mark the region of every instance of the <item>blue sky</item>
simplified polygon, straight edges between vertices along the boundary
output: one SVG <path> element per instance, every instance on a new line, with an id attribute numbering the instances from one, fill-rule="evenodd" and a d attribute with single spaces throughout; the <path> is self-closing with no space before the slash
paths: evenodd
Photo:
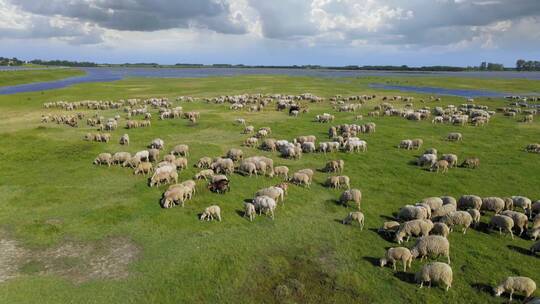
<path id="1" fill-rule="evenodd" d="M 478 65 L 480 61 L 500 62 L 512 67 L 518 58 L 540 60 L 540 0 L 271 0 L 50 0 L 46 1 L 24 0 L 0 0 L 0 56 L 7 57 L 82 60 L 117 63 L 129 62 L 186 63 L 215 63 L 279 65 L 306 64 L 333 65 L 454 65 L 459 66 Z"/>

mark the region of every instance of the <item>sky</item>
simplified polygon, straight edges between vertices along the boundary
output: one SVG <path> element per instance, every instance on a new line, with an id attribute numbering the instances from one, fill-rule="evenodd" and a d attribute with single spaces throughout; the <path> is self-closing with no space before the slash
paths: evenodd
<path id="1" fill-rule="evenodd" d="M 540 61 L 540 0 L 46 0 L 0 0 L 0 56 L 26 59 L 62 59 L 103 63 L 152 62 L 163 64 L 188 63 L 218 63 L 260 65 L 305 65 L 309 64 L 331 66 L 356 65 L 407 65 L 411 66 L 440 65 L 466 66 L 479 65 L 481 61 L 497 62 L 512 67 L 518 58 Z"/>

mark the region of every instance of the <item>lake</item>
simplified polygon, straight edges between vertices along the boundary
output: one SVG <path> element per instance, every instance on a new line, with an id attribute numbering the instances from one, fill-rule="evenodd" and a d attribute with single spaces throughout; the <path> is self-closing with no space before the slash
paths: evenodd
<path id="1" fill-rule="evenodd" d="M 253 75 L 278 75 L 324 77 L 365 77 L 369 76 L 388 77 L 419 77 L 423 76 L 440 77 L 456 77 L 526 79 L 540 80 L 540 72 L 411 72 L 389 71 L 367 71 L 357 70 L 353 71 L 322 69 L 276 69 L 254 68 L 119 68 L 103 68 L 79 68 L 85 71 L 87 75 L 46 82 L 32 83 L 12 86 L 0 87 L 0 95 L 41 91 L 62 88 L 76 84 L 82 83 L 115 81 L 131 77 L 170 78 L 190 78 L 220 76 Z M 470 97 L 479 96 L 488 96 L 497 97 L 507 95 L 503 93 L 484 91 L 442 89 L 438 88 L 426 88 L 399 86 L 390 86 L 373 84 L 374 87 L 440 95 L 450 95 Z M 11 71 L 25 69 L 20 67 L 0 67 L 0 73 L 7 73 Z"/>

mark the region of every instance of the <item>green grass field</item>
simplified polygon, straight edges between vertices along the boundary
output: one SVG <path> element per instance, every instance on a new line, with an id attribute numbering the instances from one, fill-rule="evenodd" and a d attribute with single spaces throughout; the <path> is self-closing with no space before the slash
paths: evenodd
<path id="1" fill-rule="evenodd" d="M 449 292 L 437 287 L 419 289 L 412 276 L 424 262 L 414 261 L 412 271 L 394 273 L 391 268 L 380 268 L 376 263 L 387 248 L 398 245 L 381 237 L 376 230 L 402 206 L 429 196 L 476 194 L 482 196 L 524 195 L 534 199 L 540 199 L 540 155 L 523 152 L 524 145 L 540 141 L 540 123 L 524 124 L 498 113 L 486 127 L 433 125 L 428 121 L 414 122 L 394 117 L 368 118 L 366 114 L 381 100 L 367 102 L 360 112 L 365 117 L 362 123 L 372 121 L 377 124 L 377 133 L 360 136 L 368 142 L 368 153 L 305 154 L 300 161 L 282 159 L 277 154 L 240 146 L 246 137 L 233 120 L 241 116 L 256 127 L 271 126 L 273 138 L 290 140 L 299 135 L 316 135 L 319 140 L 326 140 L 329 125 L 312 122 L 315 115 L 329 112 L 337 116 L 334 124 L 353 123 L 356 113 L 336 113 L 327 102 L 309 105 L 311 112 L 294 119 L 270 106 L 262 113 L 233 112 L 225 105 L 174 102 L 189 110 L 201 111 L 201 119 L 193 127 L 185 119 L 159 121 L 153 116 L 152 127 L 112 132 L 113 140 L 107 144 L 82 141 L 85 132 L 94 131 L 83 123 L 79 128 L 39 123 L 41 114 L 63 112 L 41 107 L 47 101 L 111 100 L 181 95 L 199 97 L 248 93 L 272 93 L 295 94 L 309 92 L 321 96 L 364 94 L 390 95 L 395 92 L 374 91 L 366 86 L 374 79 L 326 79 L 278 76 L 244 76 L 240 77 L 192 79 L 131 79 L 115 82 L 87 84 L 45 92 L 0 96 L 0 249 L 0 303 L 504 303 L 508 298 L 494 298 L 490 288 L 508 275 L 530 276 L 540 285 L 540 260 L 527 252 L 533 241 L 518 237 L 514 240 L 483 229 L 471 230 L 465 235 L 455 232 L 449 235 L 454 282 Z M 159 200 L 166 187 L 148 188 L 145 177 L 133 175 L 129 168 L 92 166 L 93 159 L 101 152 L 139 151 L 157 137 L 164 139 L 167 153 L 175 144 L 184 143 L 190 145 L 189 169 L 181 172 L 180 180 L 190 179 L 198 170 L 192 166 L 202 156 L 221 156 L 231 147 L 241 148 L 246 156 L 263 155 L 273 157 L 275 165 L 288 165 L 292 171 L 304 168 L 322 168 L 327 160 L 345 159 L 344 174 L 349 176 L 353 187 L 363 192 L 362 210 L 366 216 L 366 229 L 343 225 L 339 222 L 352 210 L 335 204 L 341 192 L 320 186 L 329 174 L 316 172 L 312 189 L 291 186 L 284 206 L 278 206 L 275 220 L 262 216 L 251 222 L 242 217 L 243 200 L 251 198 L 258 189 L 278 183 L 280 178 L 230 176 L 232 191 L 224 195 L 210 193 L 200 181 L 193 200 L 188 201 L 185 208 L 160 209 Z M 434 174 L 408 163 L 422 152 L 396 149 L 400 139 L 424 138 L 424 148 L 435 147 L 442 153 L 456 153 L 460 159 L 474 155 L 481 159 L 481 167 L 475 170 L 456 168 L 445 174 Z M 200 222 L 197 216 L 204 208 L 215 203 L 222 207 L 223 222 Z M 463 98 L 443 97 L 443 101 L 420 103 L 420 94 L 398 94 L 417 97 L 415 107 L 465 103 Z M 516 91 L 537 91 L 538 82 L 512 80 L 520 86 Z M 443 86 L 448 79 L 414 78 L 415 83 Z M 444 141 L 446 133 L 460 131 L 465 139 L 459 143 Z M 505 100 L 476 100 L 492 109 L 505 105 Z M 130 134 L 131 146 L 121 147 L 117 141 L 124 132 Z M 110 118 L 121 110 L 107 110 L 99 113 Z M 492 214 L 488 212 L 481 220 L 486 224 Z M 96 111 L 84 111 L 88 118 Z M 477 88 L 490 85 L 487 80 Z M 121 127 L 126 123 L 122 112 Z"/>
<path id="2" fill-rule="evenodd" d="M 36 70 L 24 70 L 0 71 L 0 87 L 16 85 L 35 82 L 41 82 L 52 81 L 72 77 L 85 75 L 85 72 L 80 70 L 69 68 L 60 68 L 40 69 L 36 68 L 40 67 L 35 65 L 29 67 L 37 69 Z"/>

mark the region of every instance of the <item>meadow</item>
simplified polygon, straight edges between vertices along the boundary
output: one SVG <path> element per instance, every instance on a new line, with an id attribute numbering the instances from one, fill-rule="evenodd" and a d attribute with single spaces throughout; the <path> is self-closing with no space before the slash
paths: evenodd
<path id="1" fill-rule="evenodd" d="M 540 141 L 540 122 L 525 124 L 497 113 L 485 127 L 432 125 L 430 121 L 415 122 L 395 117 L 367 117 L 367 113 L 382 100 L 368 101 L 358 113 L 337 113 L 328 102 L 308 104 L 310 111 L 295 118 L 270 106 L 262 112 L 232 111 L 226 105 L 175 102 L 175 96 L 209 97 L 250 93 L 313 94 L 323 97 L 369 94 L 415 96 L 414 108 L 465 104 L 464 98 L 443 96 L 441 101 L 419 102 L 428 96 L 376 90 L 367 87 L 370 82 L 398 81 L 384 78 L 335 79 L 277 76 L 242 76 L 238 77 L 189 79 L 130 79 L 114 82 L 84 84 L 57 90 L 0 96 L 0 247 L 4 253 L 0 260 L 0 303 L 428 303 L 504 303 L 508 298 L 494 298 L 490 288 L 509 275 L 529 276 L 540 285 L 540 259 L 527 252 L 532 242 L 526 238 L 502 236 L 482 225 L 464 235 L 456 231 L 449 235 L 454 283 L 449 291 L 436 287 L 419 289 L 412 276 L 424 262 L 414 261 L 412 270 L 405 272 L 378 267 L 378 259 L 384 255 L 385 249 L 398 245 L 378 235 L 377 229 L 404 205 L 432 196 L 474 194 L 481 196 L 525 195 L 535 200 L 540 199 L 540 155 L 524 152 L 526 144 Z M 329 174 L 317 171 L 311 189 L 291 186 L 284 205 L 278 207 L 275 220 L 262 216 L 251 222 L 242 216 L 243 201 L 252 197 L 258 189 L 279 183 L 280 178 L 231 176 L 231 192 L 223 195 L 212 193 L 199 181 L 196 195 L 183 208 L 161 209 L 158 202 L 167 187 L 149 188 L 144 176 L 134 176 L 131 169 L 91 165 L 93 160 L 101 152 L 140 151 L 158 136 L 165 141 L 165 152 L 181 142 L 190 146 L 189 168 L 180 173 L 180 180 L 190 179 L 199 170 L 192 166 L 202 156 L 223 156 L 229 148 L 241 148 L 246 156 L 263 155 L 273 158 L 275 165 L 287 165 L 293 171 L 304 168 L 321 169 L 328 160 L 343 159 L 352 186 L 363 192 L 362 211 L 366 217 L 365 230 L 341 224 L 341 220 L 352 210 L 335 203 L 342 190 L 329 189 L 321 185 Z M 81 140 L 85 133 L 95 131 L 83 123 L 77 128 L 40 122 L 41 114 L 65 112 L 57 109 L 43 109 L 42 104 L 50 101 L 111 100 L 167 96 L 186 111 L 200 111 L 201 119 L 194 125 L 183 119 L 158 121 L 155 114 L 150 128 L 126 130 L 124 113 L 110 143 L 92 143 Z M 333 124 L 376 122 L 377 132 L 360 136 L 368 142 L 368 151 L 364 153 L 305 154 L 300 160 L 282 159 L 277 154 L 241 146 L 246 137 L 234 120 L 241 117 L 256 127 L 271 126 L 273 138 L 291 140 L 296 136 L 312 134 L 325 141 L 330 124 L 313 123 L 314 115 L 330 112 L 337 118 Z M 455 153 L 461 159 L 474 155 L 482 161 L 479 169 L 452 168 L 446 175 L 424 170 L 410 163 L 423 152 L 398 150 L 396 145 L 404 138 L 423 138 L 424 148 L 435 147 L 442 153 Z M 197 215 L 206 207 L 216 203 L 221 206 L 223 222 L 200 222 Z M 467 84 L 467 79 L 419 78 L 406 81 L 433 86 Z M 538 90 L 538 81 L 513 80 L 517 92 Z M 476 103 L 495 108 L 509 104 L 501 99 L 477 99 Z M 462 132 L 463 142 L 447 142 L 444 137 L 450 132 Z M 118 145 L 122 133 L 129 133 L 132 143 L 127 147 Z M 482 79 L 474 88 L 484 90 L 498 85 Z M 98 111 L 104 117 L 112 117 L 121 110 Z M 363 122 L 353 120 L 356 114 L 364 114 Z M 481 222 L 487 223 L 492 213 L 486 213 Z M 88 118 L 97 111 L 84 110 Z M 33 75 L 25 81 L 36 81 Z"/>
<path id="2" fill-rule="evenodd" d="M 42 82 L 58 80 L 70 77 L 81 76 L 85 74 L 85 72 L 77 69 L 69 68 L 59 68 L 41 69 L 37 69 L 38 65 L 33 67 L 37 70 L 16 70 L 0 71 L 0 87 L 5 86 L 9 86 L 22 84 L 36 82 Z"/>

